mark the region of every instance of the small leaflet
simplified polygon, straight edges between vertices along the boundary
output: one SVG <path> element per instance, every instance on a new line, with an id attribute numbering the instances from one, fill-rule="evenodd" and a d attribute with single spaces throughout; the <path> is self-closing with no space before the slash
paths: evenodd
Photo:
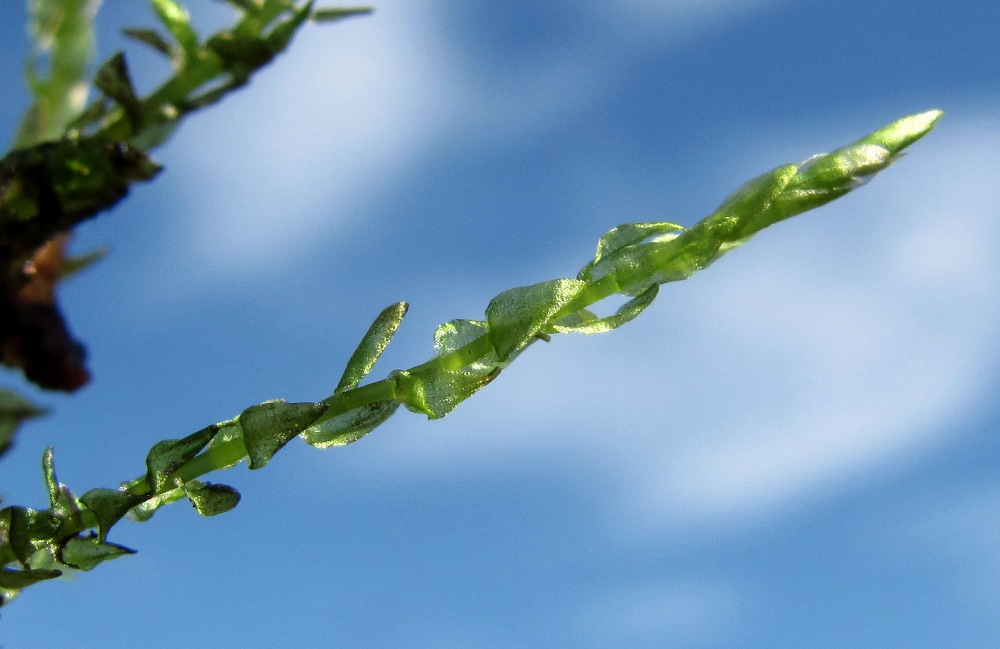
<path id="1" fill-rule="evenodd" d="M 44 580 L 53 579 L 62 576 L 62 571 L 55 569 L 36 569 L 14 570 L 6 568 L 0 568 L 0 588 L 12 590 L 16 591 Z M 5 602 L 0 598 L 0 606 Z"/>
<path id="2" fill-rule="evenodd" d="M 134 550 L 119 545 L 103 542 L 97 535 L 84 537 L 73 536 L 62 547 L 59 558 L 60 562 L 73 568 L 85 571 L 91 570 L 102 562 L 120 557 L 129 554 L 135 554 Z"/>
<path id="3" fill-rule="evenodd" d="M 62 524 L 62 519 L 48 511 L 42 511 L 16 506 L 6 508 L 2 511 L 9 516 L 9 522 L 7 530 L 8 536 L 7 541 L 14 555 L 23 566 L 27 568 L 29 559 L 34 552 L 52 539 L 57 533 Z"/>
<path id="4" fill-rule="evenodd" d="M 305 430 L 300 435 L 305 442 L 316 448 L 324 449 L 333 446 L 341 446 L 351 443 L 360 439 L 391 417 L 399 407 L 400 402 L 395 400 L 388 400 L 372 403 L 355 409 L 320 421 L 310 426 Z"/>
<path id="5" fill-rule="evenodd" d="M 553 324 L 551 328 L 555 331 L 561 333 L 579 333 L 588 335 L 607 332 L 617 328 L 635 318 L 652 303 L 658 292 L 658 285 L 654 284 L 642 293 L 621 306 L 614 315 L 602 318 L 598 317 L 587 310 L 581 310 Z"/>
<path id="6" fill-rule="evenodd" d="M 198 36 L 191 24 L 190 17 L 185 8 L 173 0 L 150 0 L 157 16 L 178 42 L 190 58 L 197 54 L 199 43 Z"/>
<path id="7" fill-rule="evenodd" d="M 407 371 L 397 370 L 391 375 L 394 381 L 396 396 L 411 411 L 427 415 L 428 419 L 437 419 L 443 417 L 463 401 L 490 382 L 500 373 L 499 368 L 485 375 L 446 370 L 434 367 L 430 367 L 417 371 Z"/>
<path id="8" fill-rule="evenodd" d="M 103 64 L 99 68 L 95 74 L 94 85 L 110 98 L 119 104 L 125 112 L 131 125 L 133 133 L 138 133 L 145 123 L 143 106 L 134 89 L 124 55 L 119 51 Z"/>
<path id="9" fill-rule="evenodd" d="M 376 318 L 365 334 L 355 351 L 352 355 L 335 390 L 340 391 L 356 387 L 371 370 L 392 339 L 408 309 L 408 304 L 404 302 L 398 302 L 384 309 Z"/>
<path id="10" fill-rule="evenodd" d="M 312 11 L 312 2 L 308 2 L 294 10 L 291 17 L 284 21 L 276 25 L 266 37 L 268 43 L 275 53 L 284 50 L 288 45 L 295 34 L 305 21 L 308 20 Z"/>
<path id="11" fill-rule="evenodd" d="M 566 305 L 588 284 L 584 281 L 572 279 L 557 279 L 528 286 L 511 289 L 500 294 L 491 301 L 486 310 L 490 340 L 496 353 L 496 360 L 503 362 L 530 342 L 551 320 Z"/>
<path id="12" fill-rule="evenodd" d="M 326 404 L 309 402 L 301 403 L 288 403 L 283 400 L 272 400 L 247 408 L 237 419 L 243 431 L 243 438 L 249 457 L 249 469 L 254 470 L 264 467 L 281 448 L 319 418 L 328 407 Z"/>
<path id="13" fill-rule="evenodd" d="M 198 513 L 203 516 L 215 516 L 232 510 L 240 502 L 240 495 L 237 490 L 226 485 L 205 483 L 195 480 L 191 480 L 183 485 L 183 490 Z"/>
<path id="14" fill-rule="evenodd" d="M 143 28 L 126 28 L 121 31 L 124 35 L 136 41 L 146 45 L 167 56 L 173 58 L 173 48 L 169 41 L 157 31 L 153 29 Z"/>
<path id="15" fill-rule="evenodd" d="M 99 488 L 86 491 L 80 498 L 80 502 L 97 517 L 98 525 L 99 541 L 104 542 L 111 527 L 125 516 L 131 508 L 143 501 L 143 496 L 123 491 Z"/>
<path id="16" fill-rule="evenodd" d="M 170 485 L 170 476 L 185 463 L 197 455 L 209 442 L 218 430 L 218 424 L 213 424 L 180 440 L 164 440 L 153 446 L 146 458 L 147 472 L 147 481 L 153 488 L 154 492 L 160 492 Z"/>

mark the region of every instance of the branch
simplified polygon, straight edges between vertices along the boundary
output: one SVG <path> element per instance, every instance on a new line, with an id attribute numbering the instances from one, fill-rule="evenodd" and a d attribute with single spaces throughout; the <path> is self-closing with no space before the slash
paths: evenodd
<path id="1" fill-rule="evenodd" d="M 200 476 L 247 461 L 251 471 L 265 466 L 281 448 L 296 436 L 321 449 L 356 441 L 392 416 L 400 405 L 435 420 L 496 378 L 529 345 L 558 333 L 601 333 L 621 326 L 649 307 L 663 283 L 685 279 L 745 242 L 762 229 L 851 192 L 898 159 L 905 148 L 930 131 L 942 112 L 931 111 L 903 118 L 850 145 L 797 164 L 782 165 L 738 188 L 717 210 L 690 229 L 668 222 L 619 225 L 600 239 L 594 259 L 572 279 L 558 279 L 505 291 L 488 303 L 485 320 L 454 320 L 438 327 L 434 335 L 435 357 L 408 370 L 395 370 L 382 380 L 361 386 L 406 314 L 406 303 L 392 304 L 376 318 L 349 361 L 335 392 L 320 402 L 294 403 L 271 401 L 252 406 L 233 419 L 211 425 L 181 440 L 165 440 L 153 446 L 146 458 L 146 473 L 118 489 L 92 489 L 78 498 L 56 480 L 50 448 L 43 457 L 43 470 L 51 507 L 41 511 L 13 506 L 0 510 L 0 596 L 6 602 L 27 585 L 59 576 L 66 569 L 88 570 L 105 561 L 134 551 L 106 540 L 111 527 L 127 515 L 137 521 L 147 521 L 159 507 L 186 497 L 201 515 L 213 516 L 237 506 L 240 494 L 231 487 L 200 482 Z M 599 318 L 587 307 L 619 292 L 632 298 L 613 315 Z"/>

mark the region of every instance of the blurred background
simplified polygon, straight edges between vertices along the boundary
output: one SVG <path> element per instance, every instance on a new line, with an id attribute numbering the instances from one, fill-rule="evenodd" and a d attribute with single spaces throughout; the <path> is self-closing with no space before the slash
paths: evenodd
<path id="1" fill-rule="evenodd" d="M 508 288 L 576 274 L 604 232 L 623 222 L 670 220 L 693 225 L 742 182 L 770 168 L 845 144 L 903 115 L 940 107 L 948 114 L 908 157 L 854 194 L 769 230 L 690 281 L 664 286 L 656 303 L 628 326 L 601 336 L 561 336 L 533 347 L 492 384 L 439 422 L 403 411 L 358 444 L 319 452 L 295 440 L 262 472 L 237 468 L 208 478 L 238 487 L 244 501 L 228 515 L 206 520 L 180 502 L 143 524 L 121 522 L 109 539 L 140 551 L 89 573 L 32 588 L 1 613 L 0 642 L 4 648 L 114 646 L 173 647 L 811 647 L 995 647 L 1000 639 L 1000 464 L 996 391 L 1000 354 L 1000 190 L 999 3 L 878 0 L 796 3 L 780 0 L 575 0 L 560 3 L 380 0 L 372 16 L 303 29 L 297 41 L 247 88 L 187 122 L 155 156 L 167 170 L 115 209 L 77 230 L 76 253 L 108 245 L 110 257 L 65 285 L 60 297 L 72 329 L 88 345 L 94 381 L 75 397 L 31 393 L 54 413 L 26 425 L 0 468 L 0 495 L 8 504 L 47 505 L 38 458 L 53 444 L 59 478 L 77 493 L 134 478 L 153 442 L 186 435 L 265 399 L 316 400 L 328 396 L 371 318 L 392 301 L 410 300 L 411 311 L 372 377 L 420 363 L 431 355 L 433 328 L 452 318 L 480 318 L 491 297 Z M 1 133 L 12 134 L 29 100 L 20 77 L 26 50 L 24 2 L 6 0 L 0 8 Z M 126 46 L 138 85 L 147 90 L 169 72 L 164 63 L 120 38 L 118 29 L 155 22 L 145 2 L 106 0 L 98 17 L 100 60 Z M 202 35 L 229 23 L 224 3 L 189 0 Z"/>

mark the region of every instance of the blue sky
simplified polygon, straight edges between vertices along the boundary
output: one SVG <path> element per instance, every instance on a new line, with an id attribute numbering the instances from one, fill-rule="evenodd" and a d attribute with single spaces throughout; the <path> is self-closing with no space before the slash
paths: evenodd
<path id="1" fill-rule="evenodd" d="M 452 318 L 479 318 L 491 297 L 508 288 L 577 273 L 603 232 L 622 222 L 665 220 L 693 224 L 743 181 L 772 167 L 840 146 L 904 114 L 942 107 L 948 115 L 905 159 L 857 193 L 767 231 L 691 281 L 664 286 L 656 303 L 631 324 L 601 337 L 561 336 L 524 354 L 499 379 L 440 422 L 402 412 L 359 443 L 320 452 L 294 441 L 263 471 L 231 470 L 216 477 L 244 494 L 237 510 L 208 520 L 179 503 L 145 524 L 121 523 L 111 538 L 140 552 L 70 580 L 34 587 L 1 613 L 1 646 L 457 647 L 995 647 L 1000 639 L 1000 485 L 996 393 L 1000 352 L 1000 229 L 997 4 L 991 2 L 714 0 L 696 3 L 652 0 L 474 3 L 451 0 L 384 0 L 370 17 L 305 30 L 298 41 L 248 88 L 188 122 L 157 156 L 167 172 L 77 234 L 76 250 L 109 245 L 110 258 L 65 286 L 61 298 L 76 333 L 88 343 L 95 381 L 76 397 L 37 395 L 55 414 L 27 427 L 2 467 L 4 501 L 40 507 L 46 502 L 37 458 L 53 444 L 60 479 L 77 492 L 133 478 L 153 442 L 182 436 L 266 399 L 313 400 L 329 395 L 358 339 L 381 307 L 405 298 L 412 310 L 373 375 L 415 365 L 430 356 L 433 327 Z M 6 76 L 0 128 L 10 134 L 27 100 L 18 80 L 25 45 L 21 2 L 0 8 L 0 67 Z M 122 46 L 116 29 L 153 20 L 143 3 L 106 0 L 99 16 L 102 55 Z M 220 4 L 190 1 L 205 30 L 227 18 Z M 149 55 L 133 53 L 136 76 L 162 74 Z"/>

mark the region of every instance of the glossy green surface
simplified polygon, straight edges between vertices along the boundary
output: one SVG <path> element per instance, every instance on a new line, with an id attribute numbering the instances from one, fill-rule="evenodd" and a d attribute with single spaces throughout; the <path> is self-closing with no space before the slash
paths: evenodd
<path id="1" fill-rule="evenodd" d="M 117 490 L 91 490 L 78 499 L 56 480 L 50 450 L 42 460 L 52 507 L 42 512 L 13 506 L 0 510 L 0 555 L 4 568 L 0 583 L 9 600 L 21 587 L 56 576 L 65 568 L 87 569 L 131 551 L 105 541 L 111 525 L 127 515 L 138 521 L 148 520 L 158 507 L 186 497 L 201 514 L 211 516 L 227 511 L 239 502 L 239 494 L 229 486 L 205 484 L 196 479 L 212 471 L 228 468 L 246 459 L 251 469 L 263 467 L 295 435 L 320 448 L 354 442 L 388 419 L 401 406 L 434 419 L 443 416 L 488 383 L 532 343 L 562 332 L 596 333 L 613 330 L 632 319 L 653 302 L 660 284 L 687 278 L 770 225 L 846 194 L 892 163 L 907 146 L 929 132 L 942 113 L 933 110 L 896 121 L 853 144 L 810 159 L 800 165 L 783 165 L 741 186 L 713 213 L 688 230 L 671 223 L 621 224 L 601 238 L 594 259 L 573 279 L 558 279 L 505 291 L 490 301 L 483 321 L 455 320 L 440 326 L 435 333 L 435 357 L 409 370 L 396 370 L 380 381 L 359 385 L 386 348 L 406 312 L 406 303 L 393 304 L 381 312 L 361 340 L 333 394 L 318 404 L 271 401 L 249 407 L 234 419 L 211 425 L 185 438 L 159 442 L 146 458 L 147 473 Z M 618 293 L 633 297 L 611 316 L 599 319 L 587 307 Z"/>

